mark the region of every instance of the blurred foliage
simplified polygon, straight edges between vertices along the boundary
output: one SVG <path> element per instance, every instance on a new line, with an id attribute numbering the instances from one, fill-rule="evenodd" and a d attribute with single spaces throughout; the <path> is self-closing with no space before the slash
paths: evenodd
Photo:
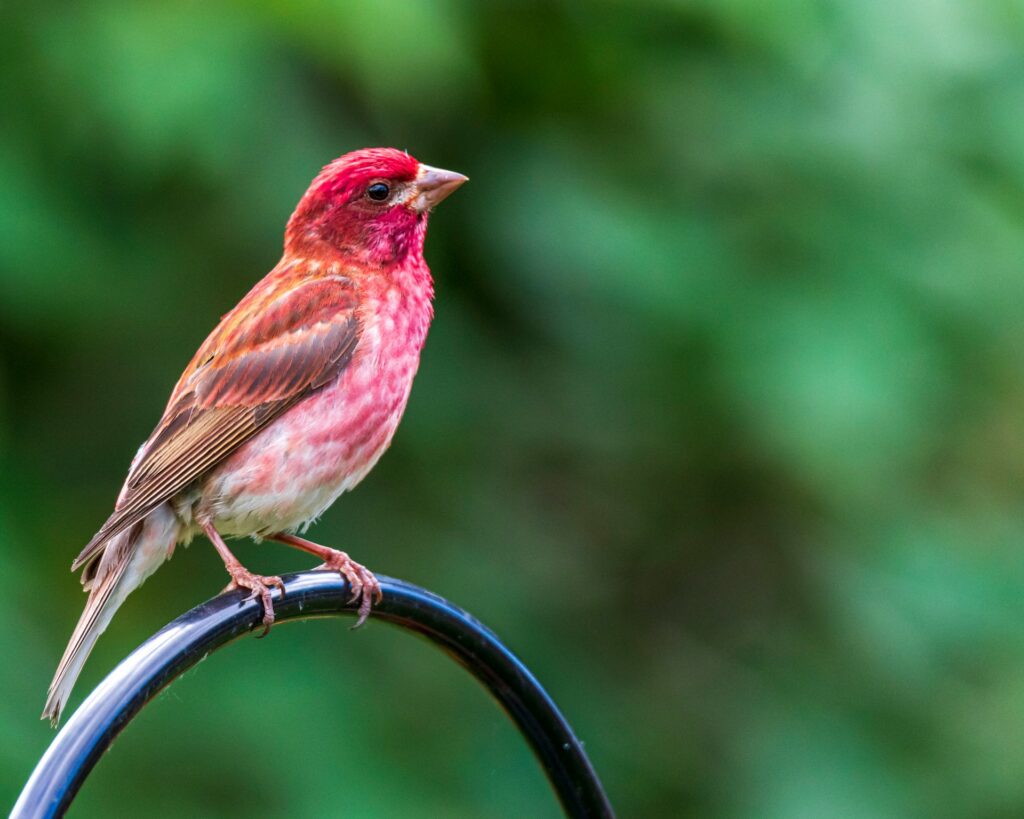
<path id="1" fill-rule="evenodd" d="M 1007 817 L 1024 815 L 1024 137 L 1024 10 L 1011 0 L 670 0 L 474 3 L 469 0 L 12 3 L 0 6 L 0 537 L 4 550 L 0 687 L 0 803 L 10 804 L 52 734 L 35 716 L 82 601 L 67 564 L 107 515 L 134 450 L 150 431 L 181 368 L 220 315 L 277 261 L 285 218 L 318 168 L 347 149 L 385 143 L 473 178 L 434 217 L 427 252 L 438 282 L 437 315 L 407 417 L 391 451 L 357 492 L 342 499 L 314 532 L 377 569 L 437 589 L 492 624 L 537 672 L 576 726 L 623 817 Z M 434 650 L 378 624 L 351 635 L 340 621 L 284 627 L 265 642 L 246 640 L 206 662 L 148 708 L 96 769 L 72 815 L 140 815 L 557 816 L 555 803 L 522 742 L 480 689 Z M 85 669 L 72 706 L 129 650 L 175 615 L 217 592 L 227 577 L 203 540 L 181 552 L 126 604 Z M 279 546 L 239 546 L 243 560 L 261 572 L 295 570 L 309 563 Z"/>

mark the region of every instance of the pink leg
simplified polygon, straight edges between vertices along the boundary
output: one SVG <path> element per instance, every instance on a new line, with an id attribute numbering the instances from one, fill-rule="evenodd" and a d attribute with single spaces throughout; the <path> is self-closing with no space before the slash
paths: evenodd
<path id="1" fill-rule="evenodd" d="M 374 601 L 378 603 L 383 599 L 380 585 L 373 573 L 360 564 L 354 561 L 344 552 L 322 546 L 300 537 L 291 534 L 279 533 L 267 537 L 305 551 L 318 557 L 325 562 L 316 569 L 338 571 L 349 583 L 352 589 L 352 596 L 350 603 L 360 599 L 357 622 L 353 628 L 358 627 L 367 619 Z"/>
<path id="2" fill-rule="evenodd" d="M 275 587 L 280 590 L 283 598 L 285 591 L 283 582 L 279 576 L 264 576 L 253 574 L 242 565 L 225 544 L 223 539 L 210 522 L 200 523 L 203 530 L 219 553 L 232 580 L 224 591 L 240 588 L 250 589 L 251 593 L 247 600 L 253 599 L 258 596 L 262 603 L 264 614 L 263 618 L 264 630 L 260 636 L 266 636 L 274 621 L 274 615 L 270 587 Z"/>

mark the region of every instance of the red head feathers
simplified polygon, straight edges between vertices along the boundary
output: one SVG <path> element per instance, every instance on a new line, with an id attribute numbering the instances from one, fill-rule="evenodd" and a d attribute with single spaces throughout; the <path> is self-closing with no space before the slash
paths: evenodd
<path id="1" fill-rule="evenodd" d="M 405 152 L 385 147 L 351 152 L 328 164 L 313 181 L 289 221 L 285 236 L 285 251 L 296 252 L 305 247 L 326 244 L 343 255 L 356 257 L 362 262 L 376 266 L 387 266 L 398 262 L 411 252 L 421 254 L 427 218 L 430 209 L 467 180 L 466 176 L 424 165 Z"/>

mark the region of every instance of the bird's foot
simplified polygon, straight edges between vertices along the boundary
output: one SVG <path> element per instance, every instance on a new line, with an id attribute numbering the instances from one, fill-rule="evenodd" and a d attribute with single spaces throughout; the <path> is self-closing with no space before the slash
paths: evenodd
<path id="1" fill-rule="evenodd" d="M 235 566 L 229 566 L 228 570 L 232 579 L 224 591 L 230 591 L 241 588 L 248 589 L 251 593 L 243 602 L 259 598 L 263 608 L 263 616 L 262 620 L 264 628 L 261 638 L 267 635 L 275 619 L 274 610 L 271 598 L 271 586 L 279 589 L 283 598 L 285 591 L 284 583 L 279 576 L 265 576 L 254 574 L 239 564 Z"/>
<path id="2" fill-rule="evenodd" d="M 383 597 L 380 584 L 373 572 L 350 558 L 345 552 L 330 549 L 325 562 L 314 570 L 337 571 L 349 582 L 352 592 L 350 603 L 359 600 L 358 618 L 353 628 L 358 628 L 367 618 L 374 602 L 380 603 Z"/>

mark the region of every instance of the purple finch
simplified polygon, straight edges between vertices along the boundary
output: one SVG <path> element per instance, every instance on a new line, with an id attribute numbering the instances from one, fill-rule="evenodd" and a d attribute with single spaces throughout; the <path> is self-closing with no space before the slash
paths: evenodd
<path id="1" fill-rule="evenodd" d="M 270 587 L 283 587 L 279 577 L 255 575 L 242 566 L 225 544 L 224 537 L 270 538 L 311 553 L 349 580 L 363 621 L 380 589 L 373 574 L 345 554 L 294 535 L 365 477 L 390 443 L 406 405 L 432 315 L 433 282 L 422 252 L 430 209 L 467 180 L 463 175 L 426 166 L 394 149 L 367 149 L 348 154 L 327 165 L 311 184 L 286 226 L 283 259 L 223 319 L 197 352 L 173 390 L 162 419 L 134 459 L 112 515 L 75 560 L 71 569 L 80 569 L 89 598 L 52 681 L 42 717 L 56 724 L 86 657 L 120 605 L 181 544 L 201 532 L 210 539 L 225 563 L 233 588 L 245 588 L 261 599 L 266 629 L 274 622 Z"/>

